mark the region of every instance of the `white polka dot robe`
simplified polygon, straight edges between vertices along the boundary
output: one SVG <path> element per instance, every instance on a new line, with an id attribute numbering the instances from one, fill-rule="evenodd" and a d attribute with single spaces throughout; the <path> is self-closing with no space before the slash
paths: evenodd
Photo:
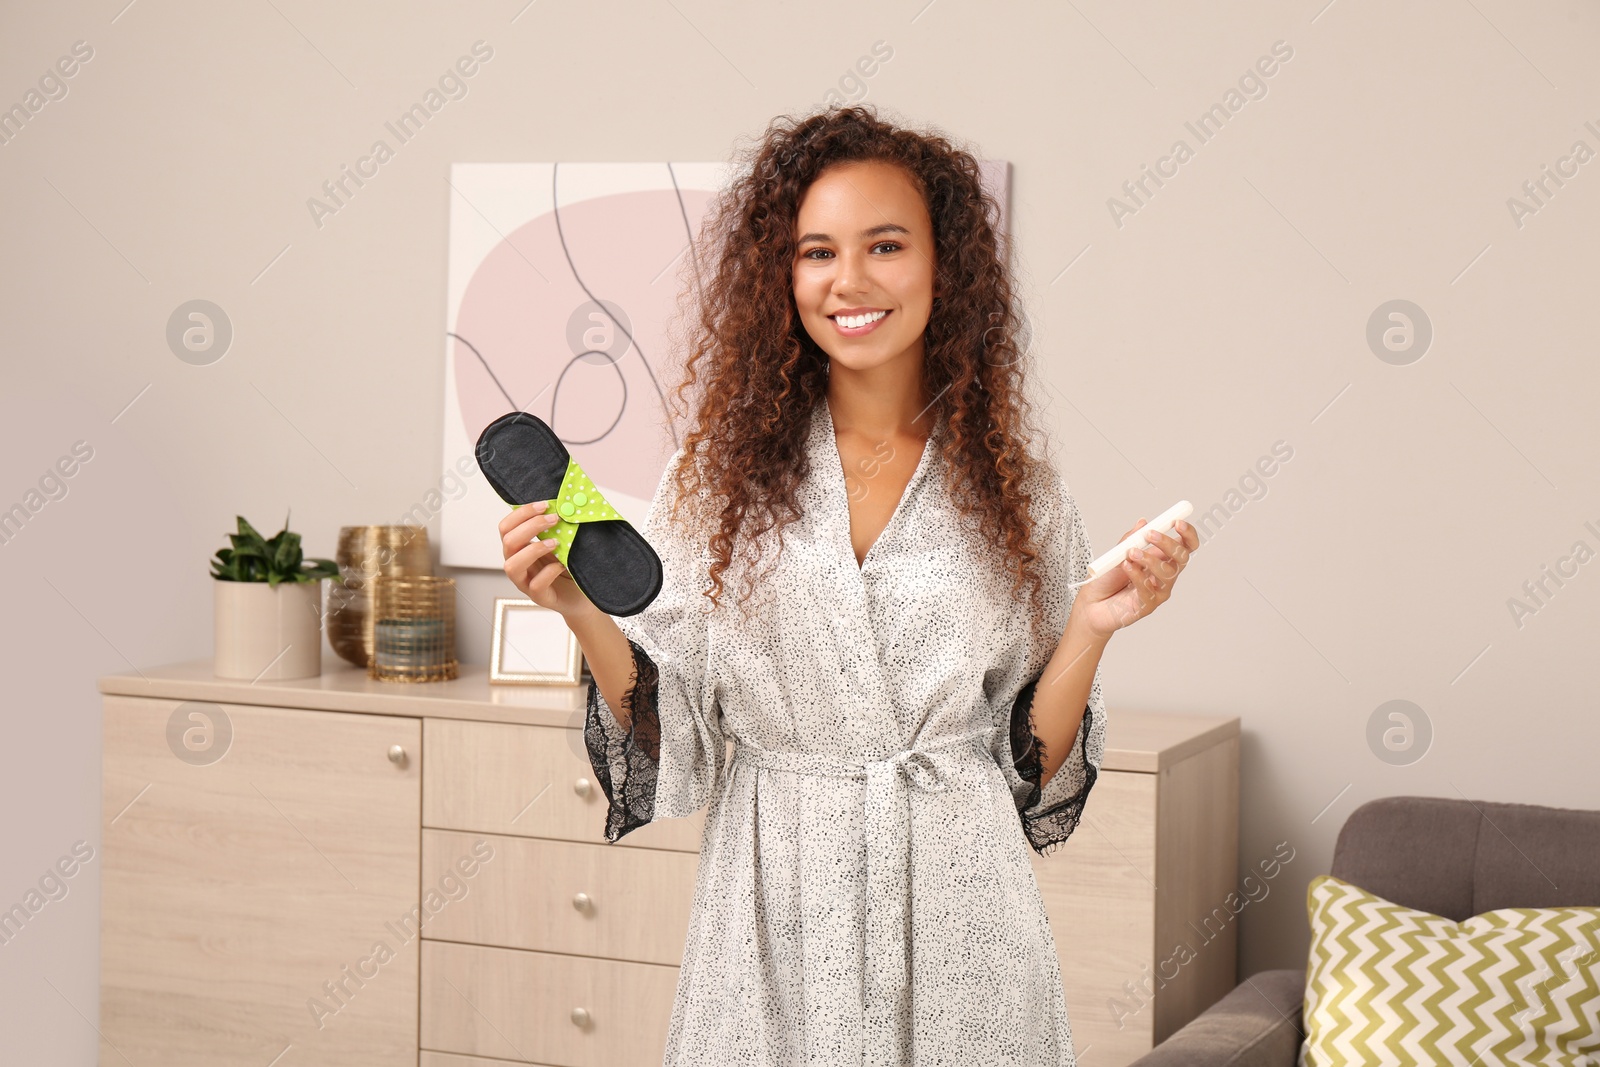
<path id="1" fill-rule="evenodd" d="M 948 497 L 936 429 L 889 523 L 858 567 L 849 536 L 848 489 L 826 401 L 812 415 L 798 520 L 784 528 L 782 550 L 744 620 L 737 609 L 739 562 L 724 573 L 723 606 L 707 611 L 709 550 L 668 521 L 680 448 L 656 491 L 643 532 L 664 560 L 663 589 L 641 614 L 616 619 L 633 651 L 630 728 L 623 732 L 596 686 L 589 686 L 585 739 L 608 805 L 605 835 L 610 842 L 654 819 L 686 816 L 707 805 L 695 892 L 663 1062 L 669 1067 L 749 1065 L 971 1067 L 1074 1065 L 1075 1059 L 1054 943 L 1028 856 L 1065 842 L 1076 826 L 1105 751 L 1105 709 L 1097 670 L 1078 736 L 1062 768 L 1040 789 L 1041 752 L 1030 717 L 1032 693 L 1065 628 L 1075 590 L 1092 557 L 1079 512 L 1065 484 L 1048 464 L 1030 492 L 1047 612 L 1033 619 L 1024 586 L 1013 599 L 1001 552 L 982 522 L 963 521 Z"/>

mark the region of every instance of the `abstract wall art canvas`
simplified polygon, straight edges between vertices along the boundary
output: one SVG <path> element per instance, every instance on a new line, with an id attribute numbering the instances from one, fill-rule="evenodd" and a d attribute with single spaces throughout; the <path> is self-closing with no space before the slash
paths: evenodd
<path id="1" fill-rule="evenodd" d="M 443 471 L 455 471 L 463 488 L 440 508 L 441 562 L 448 566 L 500 569 L 504 562 L 495 526 L 508 509 L 477 471 L 472 448 L 486 424 L 511 410 L 525 410 L 548 422 L 620 514 L 642 527 L 651 497 L 684 429 L 669 422 L 667 402 L 684 354 L 667 352 L 669 320 L 676 316 L 682 266 L 714 196 L 734 174 L 729 163 L 457 163 L 451 168 L 444 374 Z M 1002 161 L 983 161 L 984 184 L 1002 206 L 1002 233 L 1008 233 L 1010 166 Z"/>

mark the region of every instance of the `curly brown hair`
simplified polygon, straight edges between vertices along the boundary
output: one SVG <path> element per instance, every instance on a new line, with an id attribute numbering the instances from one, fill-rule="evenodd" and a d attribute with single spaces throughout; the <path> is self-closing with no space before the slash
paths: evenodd
<path id="1" fill-rule="evenodd" d="M 935 300 L 926 330 L 922 385 L 934 402 L 928 413 L 945 427 L 942 455 L 950 472 L 948 493 L 960 513 L 1002 533 L 1014 597 L 1025 582 L 1036 599 L 1041 588 L 1027 487 L 1044 461 L 1028 452 L 1027 441 L 1043 439 L 1023 390 L 1026 324 L 1014 303 L 1013 286 L 998 228 L 1000 205 L 983 189 L 976 158 L 941 134 L 915 131 L 881 121 L 872 107 L 852 106 L 772 119 L 761 139 L 735 159 L 735 177 L 716 197 L 682 270 L 679 345 L 688 355 L 673 401 L 681 411 L 685 391 L 697 385 L 693 422 L 683 437 L 672 517 L 690 497 L 721 504 L 713 533 L 708 513 L 701 516 L 712 557 L 705 597 L 718 606 L 736 543 L 742 540 L 750 563 L 760 556 L 755 540 L 776 526 L 781 552 L 781 529 L 800 515 L 795 492 L 810 472 L 805 447 L 811 413 L 827 396 L 829 358 L 804 328 L 792 293 L 797 217 L 805 192 L 826 168 L 843 162 L 887 162 L 903 168 L 922 192 L 931 218 L 942 297 Z M 747 573 L 741 603 L 748 600 L 757 580 Z"/>

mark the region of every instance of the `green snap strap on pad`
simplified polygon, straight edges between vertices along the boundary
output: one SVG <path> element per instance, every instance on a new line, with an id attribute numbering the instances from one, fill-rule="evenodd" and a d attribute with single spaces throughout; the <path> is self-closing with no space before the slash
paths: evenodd
<path id="1" fill-rule="evenodd" d="M 606 500 L 574 458 L 569 457 L 568 465 L 556 497 L 550 502 L 551 508 L 546 514 L 556 514 L 560 520 L 544 536 L 554 536 L 559 543 L 552 553 L 566 568 L 568 555 L 581 523 L 615 520 L 625 520 L 623 516 Z"/>

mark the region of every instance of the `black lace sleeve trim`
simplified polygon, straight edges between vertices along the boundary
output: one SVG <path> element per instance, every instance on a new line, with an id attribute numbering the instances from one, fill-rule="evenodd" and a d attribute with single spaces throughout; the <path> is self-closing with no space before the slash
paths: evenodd
<path id="1" fill-rule="evenodd" d="M 603 710 L 598 688 L 592 680 L 588 689 L 584 736 L 589 759 L 608 803 L 604 835 L 611 843 L 653 819 L 660 752 L 660 727 L 657 700 L 659 677 L 657 668 L 643 648 L 629 639 L 634 671 L 622 702 L 630 720 L 625 734 L 610 712 Z M 614 770 L 621 779 L 614 781 Z"/>
<path id="2" fill-rule="evenodd" d="M 1097 778 L 1097 769 L 1087 760 L 1086 749 L 1093 725 L 1093 708 L 1085 707 L 1075 751 L 1082 753 L 1079 765 L 1083 773 L 1083 783 L 1076 792 L 1039 811 L 1030 811 L 1041 801 L 1043 768 L 1046 757 L 1045 747 L 1034 732 L 1032 705 L 1037 679 L 1033 679 L 1021 689 L 1014 704 L 1010 725 L 1010 736 L 1015 768 L 1018 774 L 1030 787 L 1018 810 L 1026 837 L 1035 851 L 1042 855 L 1048 854 L 1068 839 L 1080 821 L 1087 797 Z M 1068 774 L 1074 769 L 1064 764 L 1055 774 Z"/>

